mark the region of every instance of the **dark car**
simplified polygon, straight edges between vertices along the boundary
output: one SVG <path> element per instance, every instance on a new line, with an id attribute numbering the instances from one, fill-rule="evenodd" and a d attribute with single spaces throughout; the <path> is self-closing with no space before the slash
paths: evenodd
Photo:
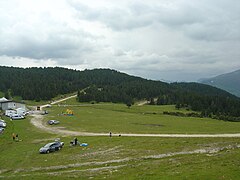
<path id="1" fill-rule="evenodd" d="M 48 123 L 50 125 L 54 125 L 59 124 L 59 121 L 55 120 L 49 120 Z"/>
<path id="2" fill-rule="evenodd" d="M 60 141 L 56 142 L 49 143 L 39 149 L 39 152 L 42 153 L 48 154 L 48 153 L 60 150 L 64 145 L 64 142 L 58 142 Z"/>

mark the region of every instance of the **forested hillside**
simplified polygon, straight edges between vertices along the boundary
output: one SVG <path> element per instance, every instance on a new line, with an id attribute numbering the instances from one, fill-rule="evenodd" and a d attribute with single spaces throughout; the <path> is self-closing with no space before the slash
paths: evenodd
<path id="1" fill-rule="evenodd" d="M 216 87 L 220 88 L 233 94 L 239 97 L 240 97 L 240 70 L 235 71 L 230 73 L 220 75 L 212 78 L 206 79 L 201 80 L 200 82 Z"/>
<path id="2" fill-rule="evenodd" d="M 240 99 L 222 90 L 206 85 L 195 83 L 174 83 L 170 84 L 159 81 L 154 81 L 128 75 L 114 70 L 106 69 L 100 69 L 79 71 L 56 67 L 57 68 L 28 68 L 0 67 L 0 78 L 1 82 L 0 87 L 0 91 L 5 92 L 9 92 L 13 96 L 20 96 L 24 99 L 33 100 L 49 100 L 58 95 L 78 91 L 78 97 L 79 101 L 84 102 L 96 101 L 97 102 L 119 102 L 128 104 L 130 106 L 135 101 L 145 99 L 150 100 L 157 97 L 157 102 L 152 101 L 152 104 L 162 105 L 167 104 L 176 104 L 176 107 L 180 108 L 182 107 L 187 108 L 201 112 L 204 116 L 210 116 L 215 115 L 219 116 L 238 117 L 240 116 Z"/>
<path id="3" fill-rule="evenodd" d="M 89 87 L 93 85 L 100 87 L 109 85 L 114 86 L 130 82 L 132 82 L 131 86 L 135 86 L 133 82 L 140 82 L 140 84 L 144 82 L 150 83 L 153 81 L 148 81 L 138 77 L 130 76 L 126 74 L 118 72 L 114 70 L 106 69 L 100 69 L 79 71 L 63 68 L 56 67 L 54 68 L 30 68 L 22 69 L 24 68 L 6 67 L 0 67 L 0 91 L 5 92 L 10 91 L 12 96 L 20 96 L 24 99 L 33 100 L 49 100 L 54 97 L 60 94 L 64 94 L 72 92 Z M 160 82 L 154 82 L 155 86 L 159 87 L 162 86 L 169 86 L 168 84 Z M 152 94 L 149 95 L 152 96 Z"/>

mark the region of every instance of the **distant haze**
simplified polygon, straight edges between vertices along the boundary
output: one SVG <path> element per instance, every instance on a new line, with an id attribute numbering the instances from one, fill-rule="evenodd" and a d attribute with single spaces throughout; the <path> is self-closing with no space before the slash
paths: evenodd
<path id="1" fill-rule="evenodd" d="M 27 0 L 9 0 L 0 2 L 0 65 L 26 67 L 60 66 L 75 69 L 109 68 L 150 79 L 177 81 L 195 81 L 201 78 L 210 77 L 240 69 L 240 12 L 240 1 L 234 0 L 156 0 L 141 1 L 137 0 L 123 0 L 119 1 L 101 0 L 90 0 L 86 1 L 74 0 L 43 0 L 39 1 Z"/>

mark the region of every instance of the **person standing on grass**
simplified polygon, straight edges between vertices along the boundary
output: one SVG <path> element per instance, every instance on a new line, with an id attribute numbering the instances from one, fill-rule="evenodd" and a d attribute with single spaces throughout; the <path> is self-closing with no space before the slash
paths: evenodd
<path id="1" fill-rule="evenodd" d="M 74 144 L 77 145 L 78 140 L 75 136 L 74 140 Z"/>
<path id="2" fill-rule="evenodd" d="M 16 136 L 13 132 L 12 137 L 13 141 L 15 141 Z"/>

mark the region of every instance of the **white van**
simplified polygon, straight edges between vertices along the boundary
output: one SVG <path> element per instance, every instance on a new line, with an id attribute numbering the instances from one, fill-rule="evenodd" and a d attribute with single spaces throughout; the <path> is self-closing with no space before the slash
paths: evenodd
<path id="1" fill-rule="evenodd" d="M 25 117 L 21 115 L 16 114 L 10 117 L 12 118 L 10 119 L 15 120 L 24 119 Z"/>
<path id="2" fill-rule="evenodd" d="M 27 115 L 27 113 L 25 109 L 21 108 L 17 108 L 16 110 L 17 114 L 23 116 Z"/>
<path id="3" fill-rule="evenodd" d="M 6 116 L 11 117 L 15 115 L 17 115 L 17 111 L 13 110 L 6 110 L 5 113 Z"/>

